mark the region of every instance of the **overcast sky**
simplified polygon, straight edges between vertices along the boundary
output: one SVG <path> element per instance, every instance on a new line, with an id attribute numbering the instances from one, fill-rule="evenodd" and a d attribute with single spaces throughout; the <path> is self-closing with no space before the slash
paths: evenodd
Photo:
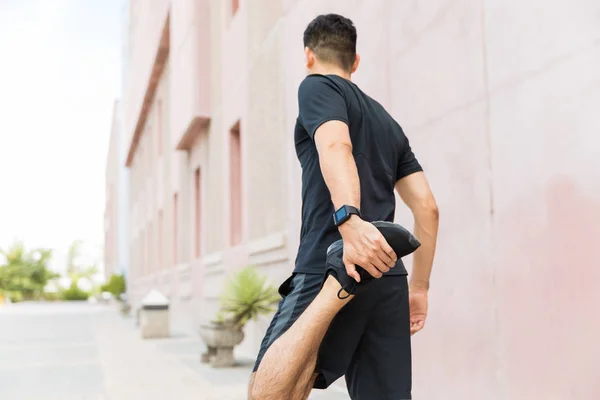
<path id="1" fill-rule="evenodd" d="M 0 0 L 0 248 L 5 248 L 15 239 L 23 240 L 27 246 L 42 246 L 52 248 L 59 254 L 64 254 L 72 240 L 82 239 L 89 250 L 99 256 L 102 252 L 105 166 L 113 101 L 121 92 L 121 0 Z"/>

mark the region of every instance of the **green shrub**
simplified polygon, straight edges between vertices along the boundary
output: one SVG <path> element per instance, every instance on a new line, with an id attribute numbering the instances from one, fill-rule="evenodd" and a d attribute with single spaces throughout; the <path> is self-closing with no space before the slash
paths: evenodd
<path id="1" fill-rule="evenodd" d="M 87 300 L 90 296 L 89 292 L 84 291 L 78 287 L 76 282 L 73 282 L 68 289 L 66 289 L 61 292 L 61 296 L 62 300 L 69 301 L 78 301 Z"/>
<path id="2" fill-rule="evenodd" d="M 17 242 L 7 249 L 0 249 L 0 292 L 5 297 L 9 298 L 14 302 L 29 300 L 38 300 L 42 297 L 44 288 L 49 282 L 58 277 L 59 275 L 49 269 L 48 265 L 52 256 L 52 251 L 45 249 L 26 249 L 23 244 Z"/>
<path id="3" fill-rule="evenodd" d="M 3 296 L 7 298 L 13 303 L 21 302 L 21 301 L 25 300 L 24 297 L 23 293 L 20 291 L 3 291 Z"/>
<path id="4" fill-rule="evenodd" d="M 118 299 L 122 294 L 126 292 L 126 281 L 124 275 L 112 274 L 107 283 L 101 287 L 101 292 L 109 292 Z"/>
<path id="5" fill-rule="evenodd" d="M 61 293 L 59 292 L 44 292 L 42 295 L 41 299 L 45 301 L 57 301 L 61 299 Z"/>
<path id="6" fill-rule="evenodd" d="M 270 313 L 274 311 L 273 305 L 280 300 L 277 290 L 272 285 L 267 285 L 265 276 L 261 275 L 252 267 L 246 267 L 234 275 L 227 283 L 222 298 L 221 310 L 218 316 L 219 322 L 229 322 L 237 326 L 242 327 L 250 320 L 256 320 L 258 316 Z"/>

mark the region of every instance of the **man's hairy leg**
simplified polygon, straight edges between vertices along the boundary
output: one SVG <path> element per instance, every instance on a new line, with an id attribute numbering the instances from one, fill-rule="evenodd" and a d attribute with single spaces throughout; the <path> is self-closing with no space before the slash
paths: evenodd
<path id="1" fill-rule="evenodd" d="M 308 369 L 308 368 L 302 373 L 292 393 L 292 396 L 290 400 L 307 400 L 312 390 L 314 382 L 317 378 L 318 374 L 314 372 L 314 366 L 316 363 L 316 356 L 312 368 Z"/>
<path id="2" fill-rule="evenodd" d="M 252 392 L 254 384 L 255 377 L 256 373 L 254 371 L 251 375 L 250 380 L 248 387 L 248 390 L 247 394 L 248 400 L 251 400 L 252 398 Z"/>
<path id="3" fill-rule="evenodd" d="M 254 376 L 251 389 L 251 400 L 267 400 L 296 399 L 297 391 L 302 392 L 300 387 L 304 387 L 307 395 L 310 391 L 307 387 L 312 385 L 319 347 L 332 320 L 345 304 L 351 300 L 353 296 L 340 300 L 337 295 L 341 287 L 338 281 L 334 277 L 329 276 L 320 292 L 298 319 L 284 334 L 274 341 L 265 354 Z M 341 297 L 347 296 L 346 292 L 342 292 Z"/>
<path id="4" fill-rule="evenodd" d="M 295 386 L 293 390 L 292 395 L 293 397 L 289 400 L 306 400 L 312 390 L 314 382 L 317 378 L 318 374 L 314 372 L 314 367 L 312 368 L 308 368 L 302 373 Z M 248 399 L 252 399 L 252 392 L 256 373 L 252 373 L 251 376 L 248 388 Z M 316 356 L 315 359 L 308 363 L 310 365 L 316 365 Z"/>

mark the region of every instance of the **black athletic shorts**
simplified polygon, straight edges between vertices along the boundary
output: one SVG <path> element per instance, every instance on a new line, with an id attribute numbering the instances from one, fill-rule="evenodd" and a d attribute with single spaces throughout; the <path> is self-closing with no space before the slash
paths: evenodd
<path id="1" fill-rule="evenodd" d="M 318 375 L 313 388 L 325 389 L 344 374 L 348 390 L 352 400 L 402 400 L 411 399 L 411 348 L 407 276 L 385 276 L 370 283 L 370 288 L 353 299 L 336 315 L 320 347 L 316 370 Z M 268 347 L 294 323 L 320 291 L 324 275 L 295 273 L 280 286 L 279 291 L 283 298 L 262 342 L 254 369 L 256 371 Z"/>

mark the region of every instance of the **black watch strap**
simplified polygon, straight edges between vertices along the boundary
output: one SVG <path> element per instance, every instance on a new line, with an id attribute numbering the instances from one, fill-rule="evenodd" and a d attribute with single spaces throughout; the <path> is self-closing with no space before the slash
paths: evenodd
<path id="1" fill-rule="evenodd" d="M 362 218 L 362 216 L 359 209 L 353 206 L 348 205 L 344 205 L 337 210 L 336 210 L 333 216 L 334 222 L 336 226 L 339 226 L 346 222 L 353 215 L 357 215 Z"/>

